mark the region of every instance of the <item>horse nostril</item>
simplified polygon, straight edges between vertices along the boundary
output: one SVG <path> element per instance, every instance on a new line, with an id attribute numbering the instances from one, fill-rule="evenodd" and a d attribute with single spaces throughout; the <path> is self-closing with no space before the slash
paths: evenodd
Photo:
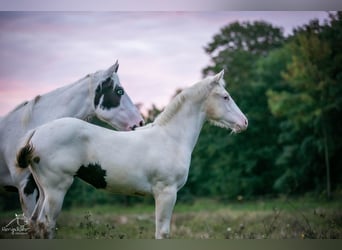
<path id="1" fill-rule="evenodd" d="M 145 123 L 141 120 L 139 123 L 139 126 L 143 126 L 144 124 Z"/>
<path id="2" fill-rule="evenodd" d="M 249 125 L 248 124 L 248 120 L 246 118 L 245 120 L 245 126 Z"/>

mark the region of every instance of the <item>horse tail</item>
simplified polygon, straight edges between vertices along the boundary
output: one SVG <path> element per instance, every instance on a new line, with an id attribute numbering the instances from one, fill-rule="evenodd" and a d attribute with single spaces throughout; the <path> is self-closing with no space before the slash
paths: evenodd
<path id="1" fill-rule="evenodd" d="M 33 136 L 35 132 L 35 130 L 34 130 L 29 133 L 28 138 L 26 141 L 25 146 L 22 147 L 17 154 L 16 160 L 17 162 L 17 167 L 22 168 L 27 168 L 30 164 L 33 156 L 34 150 L 32 143 L 30 143 L 30 141 Z"/>

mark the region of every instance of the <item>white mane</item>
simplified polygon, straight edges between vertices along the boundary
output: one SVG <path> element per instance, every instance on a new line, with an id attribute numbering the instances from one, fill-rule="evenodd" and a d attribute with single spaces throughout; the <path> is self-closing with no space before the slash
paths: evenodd
<path id="1" fill-rule="evenodd" d="M 209 77 L 192 86 L 183 90 L 172 99 L 170 103 L 166 106 L 163 112 L 159 114 L 153 123 L 162 126 L 166 124 L 179 110 L 180 108 L 184 103 L 184 102 L 188 100 L 193 101 L 197 101 L 201 100 L 207 96 L 210 92 L 211 91 L 213 86 L 209 83 L 212 83 L 214 79 L 210 77 Z M 222 84 L 221 81 L 220 84 Z"/>

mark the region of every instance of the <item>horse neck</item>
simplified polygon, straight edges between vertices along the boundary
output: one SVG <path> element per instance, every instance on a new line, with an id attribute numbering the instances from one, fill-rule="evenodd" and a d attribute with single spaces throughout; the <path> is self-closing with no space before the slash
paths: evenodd
<path id="1" fill-rule="evenodd" d="M 44 118 L 39 118 L 47 121 L 64 117 L 73 117 L 81 119 L 86 119 L 94 114 L 94 110 L 92 106 L 90 91 L 91 86 L 88 79 L 83 79 L 83 80 L 67 86 L 58 89 L 42 96 L 37 100 L 33 107 L 32 114 L 41 114 L 45 112 L 46 116 L 39 115 L 39 117 L 46 117 Z M 51 109 L 47 109 L 48 106 Z"/>
<path id="2" fill-rule="evenodd" d="M 187 103 L 184 103 L 177 112 L 165 125 L 165 130 L 169 136 L 170 136 L 176 141 L 179 146 L 181 145 L 187 147 L 192 152 L 196 144 L 205 119 L 205 114 L 203 110 L 203 103 L 192 103 L 188 100 Z"/>

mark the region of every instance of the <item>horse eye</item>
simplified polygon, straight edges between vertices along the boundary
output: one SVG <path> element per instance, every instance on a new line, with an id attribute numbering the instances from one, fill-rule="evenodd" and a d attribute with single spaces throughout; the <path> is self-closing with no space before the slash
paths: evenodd
<path id="1" fill-rule="evenodd" d="M 120 96 L 124 95 L 124 90 L 122 88 L 118 88 L 116 91 L 116 93 Z"/>
<path id="2" fill-rule="evenodd" d="M 229 97 L 230 96 L 226 95 L 222 98 L 225 98 L 223 99 L 229 101 Z"/>

